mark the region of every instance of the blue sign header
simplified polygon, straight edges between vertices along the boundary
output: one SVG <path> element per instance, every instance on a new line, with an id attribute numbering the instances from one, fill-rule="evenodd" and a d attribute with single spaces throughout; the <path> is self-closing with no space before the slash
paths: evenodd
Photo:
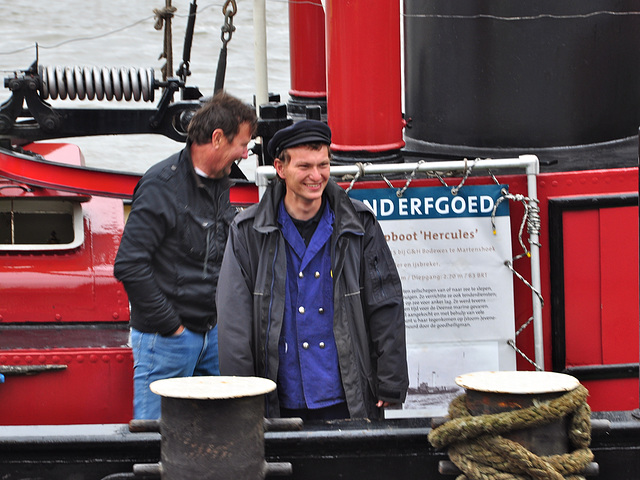
<path id="1" fill-rule="evenodd" d="M 363 201 L 375 214 L 378 220 L 387 220 L 433 218 L 479 217 L 490 217 L 503 188 L 508 189 L 508 185 L 497 185 L 481 185 L 465 186 L 458 191 L 457 195 L 451 194 L 451 187 L 422 187 L 408 188 L 400 199 L 396 193 L 396 189 L 387 188 L 375 189 L 352 189 L 349 193 L 350 197 Z M 496 216 L 509 216 L 509 211 L 508 201 L 501 201 L 496 210 Z"/>

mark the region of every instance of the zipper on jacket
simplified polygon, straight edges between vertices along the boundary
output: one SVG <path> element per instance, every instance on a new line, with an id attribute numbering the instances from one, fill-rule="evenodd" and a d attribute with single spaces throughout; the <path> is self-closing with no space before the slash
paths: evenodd
<path id="1" fill-rule="evenodd" d="M 208 260 L 210 255 L 210 250 L 211 238 L 212 230 L 210 227 L 206 227 L 207 231 L 206 240 L 206 246 L 205 257 L 204 261 L 202 279 L 206 281 L 207 275 Z"/>
<path id="2" fill-rule="evenodd" d="M 213 233 L 212 228 L 215 228 L 216 237 L 218 232 L 218 226 L 222 217 L 224 216 L 225 212 L 224 205 L 222 205 L 222 201 L 223 197 L 227 191 L 232 186 L 232 182 L 222 186 L 222 190 L 218 195 L 216 199 L 205 185 L 201 186 L 208 196 L 213 200 L 213 204 L 216 205 L 215 220 L 209 224 L 204 224 L 203 226 L 207 232 L 206 239 L 205 256 L 203 268 L 202 279 L 206 281 L 208 273 L 208 262 L 211 252 L 210 253 L 211 243 L 211 238 Z"/>
<path id="3" fill-rule="evenodd" d="M 275 249 L 272 262 L 270 297 L 266 331 L 264 349 L 264 361 L 265 365 L 264 372 L 264 378 L 269 378 L 268 374 L 269 368 L 269 353 L 268 349 L 269 343 L 269 338 L 271 323 L 271 315 L 274 295 L 275 277 L 274 273 L 276 260 L 278 252 L 278 243 L 276 240 L 275 245 Z M 269 416 L 269 402 L 265 401 L 265 414 L 268 419 Z"/>
<path id="4" fill-rule="evenodd" d="M 379 257 L 375 256 L 373 262 L 373 266 L 377 276 L 381 293 L 382 297 L 386 297 L 385 291 L 383 287 L 383 282 L 382 275 L 378 267 L 378 258 Z"/>

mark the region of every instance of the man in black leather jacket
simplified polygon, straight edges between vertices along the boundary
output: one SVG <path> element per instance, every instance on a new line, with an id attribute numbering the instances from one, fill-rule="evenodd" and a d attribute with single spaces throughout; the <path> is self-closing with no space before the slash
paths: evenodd
<path id="1" fill-rule="evenodd" d="M 187 145 L 182 151 L 151 167 L 136 186 L 131 210 L 115 262 L 114 274 L 124 284 L 131 306 L 131 340 L 134 358 L 134 419 L 155 419 L 160 417 L 160 397 L 149 390 L 149 384 L 158 379 L 199 375 L 219 375 L 217 340 L 215 293 L 229 225 L 236 212 L 229 202 L 229 190 L 232 182 L 229 175 L 236 161 L 248 156 L 248 144 L 255 132 L 257 122 L 254 109 L 228 94 L 220 93 L 215 96 L 195 114 L 189 125 Z"/>

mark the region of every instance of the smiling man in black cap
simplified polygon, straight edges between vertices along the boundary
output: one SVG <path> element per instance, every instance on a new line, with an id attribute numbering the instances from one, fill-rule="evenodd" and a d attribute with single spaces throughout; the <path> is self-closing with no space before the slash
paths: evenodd
<path id="1" fill-rule="evenodd" d="M 312 120 L 304 120 L 277 132 L 268 145 L 279 180 L 271 183 L 260 202 L 238 215 L 231 226 L 217 292 L 220 368 L 222 375 L 259 376 L 273 379 L 277 384 L 276 391 L 268 395 L 266 417 L 301 417 L 307 421 L 345 418 L 381 418 L 383 407 L 403 402 L 408 385 L 402 288 L 394 262 L 380 227 L 371 211 L 363 203 L 352 199 L 330 178 L 331 132 L 327 124 Z"/>

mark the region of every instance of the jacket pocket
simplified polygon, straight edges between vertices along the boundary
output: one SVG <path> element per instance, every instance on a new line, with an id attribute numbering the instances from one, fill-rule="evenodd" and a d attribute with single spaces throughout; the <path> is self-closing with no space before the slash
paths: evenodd
<path id="1" fill-rule="evenodd" d="M 369 256 L 366 260 L 368 275 L 371 286 L 371 294 L 374 301 L 379 302 L 383 302 L 398 295 L 402 295 L 401 286 L 394 265 L 389 264 L 389 258 L 376 255 Z"/>
<path id="2" fill-rule="evenodd" d="M 212 254 L 216 247 L 214 239 L 215 237 L 214 233 L 216 228 L 216 223 L 214 219 L 209 218 L 187 211 L 182 217 L 182 221 L 179 223 L 180 233 L 182 240 L 181 244 L 183 249 L 187 255 L 195 259 L 203 261 L 207 258 L 211 258 Z"/>

